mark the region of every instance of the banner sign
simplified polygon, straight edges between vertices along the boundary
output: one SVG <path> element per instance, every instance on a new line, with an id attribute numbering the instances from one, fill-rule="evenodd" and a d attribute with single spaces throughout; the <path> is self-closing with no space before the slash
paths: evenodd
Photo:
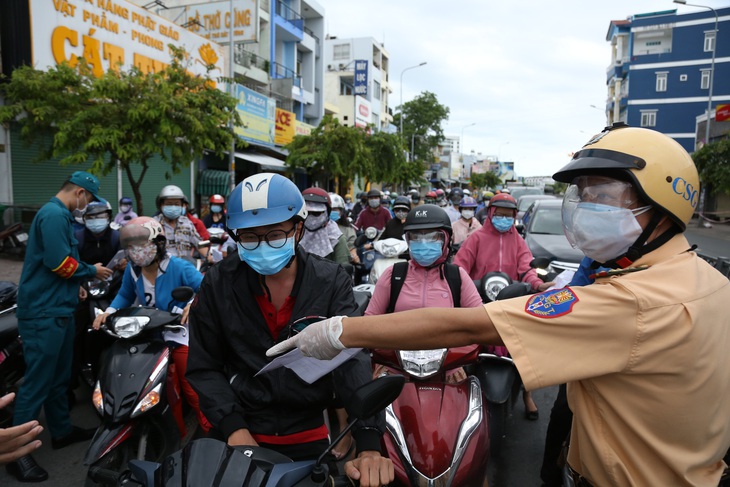
<path id="1" fill-rule="evenodd" d="M 730 104 L 723 104 L 715 106 L 715 119 L 717 122 L 730 120 Z"/>
<path id="2" fill-rule="evenodd" d="M 295 126 L 295 136 L 302 135 L 310 135 L 311 133 L 315 128 L 315 127 L 311 125 L 297 120 Z"/>
<path id="3" fill-rule="evenodd" d="M 224 45 L 229 43 L 230 24 L 231 14 L 230 0 L 222 0 L 215 2 L 203 3 L 169 8 L 160 10 L 160 14 L 166 18 L 186 27 L 190 31 Z M 249 43 L 258 42 L 259 31 L 258 0 L 233 0 L 233 39 L 235 43 Z"/>
<path id="4" fill-rule="evenodd" d="M 293 140 L 295 133 L 296 118 L 294 113 L 276 107 L 275 138 L 275 144 L 283 146 L 288 144 Z"/>
<path id="5" fill-rule="evenodd" d="M 371 106 L 369 101 L 364 98 L 360 96 L 355 96 L 355 126 L 364 128 L 371 123 Z"/>
<path id="6" fill-rule="evenodd" d="M 128 69 L 135 65 L 144 73 L 161 71 L 171 59 L 168 43 L 183 49 L 189 54 L 189 64 L 187 68 L 191 73 L 204 76 L 208 65 L 216 66 L 208 75 L 214 79 L 223 74 L 223 51 L 220 45 L 193 33 L 138 6 L 123 0 L 29 0 L 31 22 L 32 60 L 36 69 L 47 69 L 65 61 L 75 66 L 78 57 L 84 57 L 91 66 L 95 76 L 101 76 L 109 69 Z"/>
<path id="7" fill-rule="evenodd" d="M 355 95 L 358 95 L 363 97 L 367 97 L 368 87 L 368 60 L 355 60 L 354 92 Z"/>
<path id="8" fill-rule="evenodd" d="M 242 126 L 236 126 L 234 132 L 242 139 L 265 145 L 273 146 L 275 137 L 275 124 L 274 122 L 276 110 L 276 101 L 236 83 L 236 97 L 238 101 L 236 109 L 242 121 Z"/>

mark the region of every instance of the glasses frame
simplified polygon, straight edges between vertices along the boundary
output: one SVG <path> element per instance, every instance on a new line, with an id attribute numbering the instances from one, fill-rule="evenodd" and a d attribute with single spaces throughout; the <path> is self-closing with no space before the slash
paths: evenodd
<path id="1" fill-rule="evenodd" d="M 296 230 L 298 224 L 294 224 L 292 228 L 288 230 L 280 229 L 275 229 L 271 230 L 264 235 L 260 235 L 254 232 L 242 232 L 238 231 L 236 232 L 237 242 L 241 245 L 244 250 L 251 251 L 256 250 L 261 245 L 262 241 L 266 241 L 266 244 L 275 249 L 281 248 L 286 245 L 286 241 L 291 233 Z M 256 236 L 258 240 L 255 247 L 250 248 L 242 242 L 242 235 L 251 235 Z M 274 239 L 270 237 L 272 233 L 277 233 L 281 231 L 284 235 L 283 243 L 279 246 L 275 246 L 271 244 L 272 239 L 273 241 L 280 240 L 279 238 Z M 251 244 L 254 242 L 250 242 L 247 244 Z"/>

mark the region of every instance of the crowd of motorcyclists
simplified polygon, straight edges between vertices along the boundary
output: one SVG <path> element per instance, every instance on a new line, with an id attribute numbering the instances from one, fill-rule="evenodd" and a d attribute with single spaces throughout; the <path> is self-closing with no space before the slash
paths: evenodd
<path id="1" fill-rule="evenodd" d="M 346 426 L 353 391 L 379 374 L 363 350 L 312 384 L 306 384 L 286 366 L 258 376 L 257 372 L 271 360 L 265 353 L 273 346 L 302 332 L 294 325 L 307 317 L 355 316 L 357 308 L 353 287 L 370 281 L 367 264 L 377 257 L 376 241 L 390 239 L 402 240 L 408 248 L 395 257 L 405 261 L 380 273 L 364 315 L 370 316 L 424 308 L 473 308 L 484 302 L 475 283 L 490 272 L 501 272 L 514 282 L 526 282 L 535 294 L 554 287 L 536 274 L 529 249 L 515 226 L 517 203 L 506 188 L 478 191 L 460 187 L 421 190 L 413 187 L 401 193 L 376 189 L 341 195 L 316 186 L 301 190 L 281 174 L 261 173 L 246 177 L 228 196 L 210 195 L 201 221 L 178 186 L 164 186 L 156 199 L 156 214 L 150 217 L 135 215 L 131 198 L 121 198 L 115 217 L 111 205 L 98 196 L 98 182 L 92 175 L 74 173 L 51 203 L 55 213 L 67 219 L 70 245 L 63 256 L 35 264 L 47 267 L 48 282 L 59 279 L 77 286 L 74 333 L 76 349 L 86 345 L 78 338 L 90 326 L 101 329 L 115 311 L 135 305 L 171 310 L 172 289 L 187 285 L 197 294 L 179 309 L 185 335 L 163 335 L 175 364 L 176 380 L 197 419 L 202 435 L 234 445 L 264 446 L 295 460 L 313 459 L 328 451 L 330 436 Z M 381 438 L 386 431 L 383 413 L 357 422 L 350 435 L 325 458 L 332 463 L 345 459 L 344 472 L 364 486 L 386 485 L 394 479 L 393 466 L 381 449 Z M 59 407 L 56 388 L 69 385 L 71 372 L 65 371 L 62 377 L 43 378 L 51 387 L 26 398 L 23 385 L 18 394 L 23 413 L 13 423 L 18 427 L 31 423 L 35 431 L 41 405 L 52 418 L 56 407 L 60 425 L 51 425 L 54 449 L 91 438 L 95 432 L 69 426 L 67 406 Z M 23 482 L 40 482 L 49 477 L 28 450 L 18 449 L 21 455 L 4 457 L 0 437 L 0 459 L 8 462 L 7 471 Z M 111 279 L 117 275 L 117 294 L 106 308 L 95 312 L 83 301 L 89 298 L 80 278 Z M 20 283 L 24 322 L 19 320 L 21 335 L 37 333 L 38 344 L 48 340 L 29 323 L 38 317 L 28 309 L 39 306 L 22 288 L 34 279 L 25 270 Z M 523 393 L 525 419 L 536 420 L 540 415 L 527 389 Z M 30 231 L 38 253 L 46 253 L 41 227 Z M 449 382 L 466 381 L 468 372 L 458 367 L 449 373 Z M 490 345 L 489 352 L 509 357 L 510 351 L 502 345 Z M 184 435 L 183 410 L 175 411 L 180 433 Z M 65 345 L 54 359 L 71 360 Z M 329 425 L 322 410 L 332 411 L 337 420 Z M 40 360 L 29 339 L 29 360 Z M 30 361 L 27 380 L 37 371 Z M 33 439 L 23 432 L 26 445 Z"/>

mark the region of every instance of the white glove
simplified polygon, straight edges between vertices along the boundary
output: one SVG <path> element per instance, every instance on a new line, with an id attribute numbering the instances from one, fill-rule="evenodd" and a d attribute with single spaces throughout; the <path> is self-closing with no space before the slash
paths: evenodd
<path id="1" fill-rule="evenodd" d="M 342 350 L 346 348 L 339 340 L 343 330 L 342 323 L 344 316 L 337 316 L 311 324 L 295 336 L 284 341 L 270 348 L 265 354 L 270 357 L 278 355 L 291 349 L 298 347 L 303 355 L 312 357 L 322 360 L 329 360 L 337 356 Z"/>

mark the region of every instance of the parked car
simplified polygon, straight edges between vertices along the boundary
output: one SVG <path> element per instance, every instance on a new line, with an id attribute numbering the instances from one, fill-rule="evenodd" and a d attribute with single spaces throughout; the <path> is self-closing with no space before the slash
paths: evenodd
<path id="1" fill-rule="evenodd" d="M 584 256 L 581 251 L 572 247 L 564 234 L 561 215 L 562 199 L 553 198 L 535 200 L 525 213 L 523 219 L 524 224 L 517 227 L 522 234 L 530 250 L 535 258 L 547 258 L 553 261 L 552 267 L 555 271 L 567 269 L 575 269 Z"/>
<path id="2" fill-rule="evenodd" d="M 515 223 L 518 225 L 521 224 L 523 216 L 527 209 L 531 206 L 533 202 L 542 199 L 556 199 L 555 195 L 537 194 L 524 194 L 517 199 L 518 210 Z"/>
<path id="3" fill-rule="evenodd" d="M 519 200 L 522 196 L 527 195 L 540 195 L 544 194 L 544 190 L 539 187 L 521 186 L 509 187 L 510 193 L 515 199 L 515 200 Z"/>

